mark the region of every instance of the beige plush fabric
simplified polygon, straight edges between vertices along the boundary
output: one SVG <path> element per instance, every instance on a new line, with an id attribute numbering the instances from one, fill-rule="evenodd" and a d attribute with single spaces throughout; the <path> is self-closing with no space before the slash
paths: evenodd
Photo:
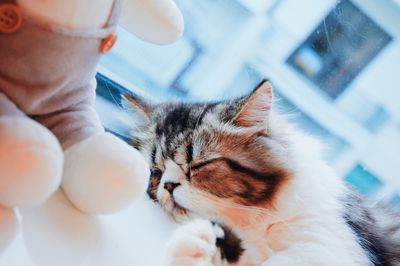
<path id="1" fill-rule="evenodd" d="M 101 55 L 99 49 L 102 39 L 115 30 L 116 22 L 121 4 L 116 0 L 108 22 L 103 29 L 97 31 L 71 30 L 41 21 L 36 21 L 24 15 L 22 26 L 14 33 L 0 33 L 0 116 L 26 115 L 47 127 L 57 136 L 64 149 L 103 130 L 93 106 L 95 95 L 95 79 L 96 67 Z M 0 0 L 0 4 L 7 3 L 16 1 Z"/>

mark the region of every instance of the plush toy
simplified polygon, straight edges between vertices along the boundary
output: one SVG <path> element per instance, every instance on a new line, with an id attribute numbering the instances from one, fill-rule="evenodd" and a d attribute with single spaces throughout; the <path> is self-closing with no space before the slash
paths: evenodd
<path id="1" fill-rule="evenodd" d="M 171 43 L 181 35 L 183 28 L 182 16 L 175 4 L 170 0 L 127 0 L 123 3 L 119 0 L 0 0 L 0 235 L 10 236 L 2 231 L 13 231 L 15 219 L 12 209 L 16 207 L 31 207 L 43 203 L 60 185 L 71 202 L 80 210 L 87 213 L 112 213 L 125 207 L 144 191 L 147 183 L 148 167 L 138 152 L 116 137 L 105 132 L 93 107 L 95 95 L 95 80 L 96 66 L 101 55 L 109 51 L 116 40 L 115 29 L 121 11 L 121 24 L 128 30 L 147 41 L 160 44 Z M 0 237 L 0 247 L 7 239 Z"/>

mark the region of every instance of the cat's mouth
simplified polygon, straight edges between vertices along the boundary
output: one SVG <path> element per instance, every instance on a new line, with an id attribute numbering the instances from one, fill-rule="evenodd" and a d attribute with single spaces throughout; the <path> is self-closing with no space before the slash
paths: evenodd
<path id="1" fill-rule="evenodd" d="M 163 193 L 163 195 L 157 201 L 165 211 L 171 215 L 174 219 L 182 218 L 184 216 L 188 216 L 189 212 L 189 210 L 183 207 L 183 206 L 176 202 L 176 201 L 172 195 L 168 193 Z"/>
<path id="2" fill-rule="evenodd" d="M 173 208 L 181 211 L 186 213 L 188 211 L 187 209 L 183 207 L 179 204 L 172 198 L 173 206 Z"/>
<path id="3" fill-rule="evenodd" d="M 181 221 L 186 219 L 189 215 L 190 214 L 188 209 L 185 208 L 178 203 L 171 197 L 172 207 L 169 213 L 176 221 Z"/>

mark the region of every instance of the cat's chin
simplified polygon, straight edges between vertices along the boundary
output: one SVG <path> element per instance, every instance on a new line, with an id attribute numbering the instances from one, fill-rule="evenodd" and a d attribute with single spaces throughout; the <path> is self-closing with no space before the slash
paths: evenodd
<path id="1" fill-rule="evenodd" d="M 183 207 L 178 203 L 171 197 L 168 194 L 168 196 L 159 201 L 159 203 L 165 212 L 173 218 L 174 220 L 179 222 L 187 220 L 191 216 L 191 212 L 187 209 Z"/>
<path id="2" fill-rule="evenodd" d="M 171 217 L 176 221 L 179 222 L 183 222 L 190 219 L 191 215 L 191 212 L 186 209 L 175 203 L 172 209 L 168 210 L 166 210 Z"/>
<path id="3" fill-rule="evenodd" d="M 189 212 L 188 210 L 180 205 L 174 201 L 172 199 L 173 205 L 173 212 L 183 213 L 185 214 Z"/>

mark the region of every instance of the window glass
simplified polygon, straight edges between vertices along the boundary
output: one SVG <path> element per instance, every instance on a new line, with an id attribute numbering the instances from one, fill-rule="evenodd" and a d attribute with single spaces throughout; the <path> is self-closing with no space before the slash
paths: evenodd
<path id="1" fill-rule="evenodd" d="M 382 185 L 382 182 L 375 176 L 362 166 L 358 165 L 352 169 L 347 175 L 345 178 L 346 181 L 358 191 L 362 194 L 367 196 L 371 196 L 375 194 L 379 189 Z"/>
<path id="2" fill-rule="evenodd" d="M 332 98 L 336 98 L 358 74 L 391 40 L 391 36 L 387 33 L 350 1 L 340 1 L 308 37 L 293 53 L 287 60 L 288 64 L 305 76 L 325 92 Z"/>

